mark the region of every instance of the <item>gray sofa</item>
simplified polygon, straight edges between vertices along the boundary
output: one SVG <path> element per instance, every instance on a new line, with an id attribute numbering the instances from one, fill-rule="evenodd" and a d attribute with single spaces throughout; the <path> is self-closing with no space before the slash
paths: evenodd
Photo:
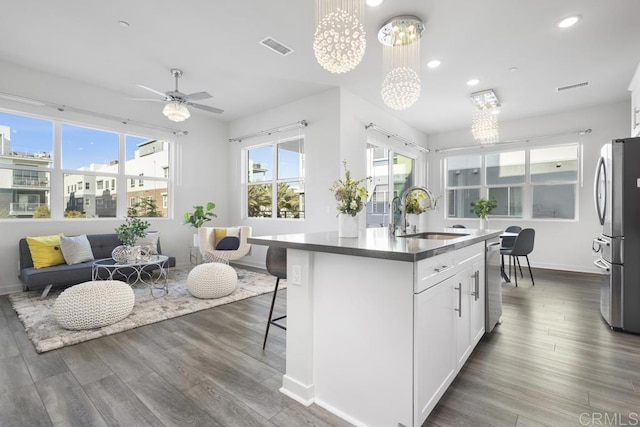
<path id="1" fill-rule="evenodd" d="M 30 251 L 25 238 L 19 240 L 19 252 L 20 268 L 19 279 L 22 280 L 24 291 L 45 289 L 49 285 L 53 285 L 53 287 L 65 287 L 92 280 L 92 261 L 89 261 L 71 265 L 65 264 L 37 269 L 34 268 Z M 103 234 L 87 235 L 92 251 L 94 259 L 111 258 L 111 254 L 114 248 L 122 244 L 115 233 L 111 234 Z M 176 262 L 175 257 L 170 256 L 167 262 L 167 267 L 175 267 Z M 157 250 L 161 253 L 160 239 L 158 239 Z"/>

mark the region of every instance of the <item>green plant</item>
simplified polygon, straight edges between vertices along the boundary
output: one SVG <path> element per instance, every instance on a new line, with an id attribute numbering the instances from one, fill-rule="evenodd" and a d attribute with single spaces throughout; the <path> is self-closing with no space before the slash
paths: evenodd
<path id="1" fill-rule="evenodd" d="M 407 214 L 421 214 L 429 210 L 436 209 L 439 197 L 435 198 L 432 202 L 422 203 L 422 201 L 426 199 L 426 195 L 423 191 L 415 190 L 410 192 L 406 199 L 406 204 L 405 206 Z"/>
<path id="2" fill-rule="evenodd" d="M 184 215 L 184 224 L 197 229 L 201 227 L 205 223 L 203 222 L 209 221 L 217 216 L 213 211 L 216 205 L 212 202 L 208 202 L 205 206 L 194 206 L 194 212 L 186 212 Z"/>
<path id="3" fill-rule="evenodd" d="M 33 218 L 50 218 L 50 210 L 48 206 L 46 205 L 40 205 L 34 209 L 33 216 Z"/>
<path id="4" fill-rule="evenodd" d="M 150 223 L 137 217 L 126 217 L 125 223 L 114 229 L 118 235 L 119 240 L 125 245 L 134 246 L 138 238 L 146 237 L 146 230 L 150 225 Z"/>
<path id="5" fill-rule="evenodd" d="M 471 208 L 470 212 L 476 215 L 481 218 L 486 218 L 497 206 L 497 200 L 493 198 L 489 199 L 484 198 L 480 197 L 475 202 L 471 202 Z"/>
<path id="6" fill-rule="evenodd" d="M 367 200 L 368 194 L 367 188 L 359 185 L 362 183 L 373 178 L 367 177 L 356 181 L 351 178 L 351 174 L 347 167 L 346 161 L 343 161 L 343 165 L 345 173 L 345 179 L 336 181 L 333 184 L 329 189 L 334 192 L 335 197 L 338 202 L 337 210 L 341 213 L 350 214 L 348 215 L 354 216 L 363 209 Z"/>

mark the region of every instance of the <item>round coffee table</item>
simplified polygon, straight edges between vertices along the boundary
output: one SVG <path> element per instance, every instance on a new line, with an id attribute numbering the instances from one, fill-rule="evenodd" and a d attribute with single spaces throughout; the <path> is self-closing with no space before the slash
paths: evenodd
<path id="1" fill-rule="evenodd" d="M 161 297 L 168 294 L 168 276 L 169 268 L 167 264 L 169 257 L 165 255 L 153 255 L 133 261 L 118 262 L 111 258 L 107 258 L 95 260 L 92 265 L 92 280 L 117 280 L 122 277 L 127 283 L 132 284 L 140 282 L 148 286 L 152 297 Z M 157 296 L 153 294 L 154 289 L 163 290 L 163 294 Z M 159 270 L 158 275 L 154 277 L 153 271 Z"/>

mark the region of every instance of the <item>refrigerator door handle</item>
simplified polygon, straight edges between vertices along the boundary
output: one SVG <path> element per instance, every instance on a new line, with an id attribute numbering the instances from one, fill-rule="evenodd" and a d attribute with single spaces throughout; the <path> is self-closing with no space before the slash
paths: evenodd
<path id="1" fill-rule="evenodd" d="M 607 272 L 611 271 L 610 270 L 610 267 L 607 263 L 600 259 L 596 259 L 598 260 L 594 260 L 593 262 L 599 269 L 604 270 Z"/>
<path id="2" fill-rule="evenodd" d="M 606 167 L 604 157 L 600 157 L 596 169 L 596 175 L 594 185 L 594 199 L 597 213 L 600 225 L 604 225 L 606 211 L 607 197 L 606 178 L 607 180 Z M 600 184 L 601 173 L 605 184 L 604 186 L 603 203 L 601 208 L 600 197 Z"/>

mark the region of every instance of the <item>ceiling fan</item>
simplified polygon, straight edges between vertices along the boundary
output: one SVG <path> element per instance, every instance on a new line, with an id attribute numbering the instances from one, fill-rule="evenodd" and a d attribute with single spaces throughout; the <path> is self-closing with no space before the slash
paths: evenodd
<path id="1" fill-rule="evenodd" d="M 182 70 L 178 69 L 171 69 L 171 74 L 175 79 L 175 90 L 169 91 L 163 93 L 154 89 L 138 84 L 137 86 L 161 96 L 161 99 L 151 99 L 133 98 L 133 100 L 146 101 L 163 102 L 167 103 L 163 109 L 163 114 L 170 120 L 177 122 L 183 121 L 190 117 L 190 112 L 186 106 L 190 106 L 195 108 L 214 113 L 221 114 L 224 110 L 209 106 L 192 102 L 193 101 L 207 99 L 213 97 L 209 93 L 205 91 L 189 94 L 185 94 L 179 91 L 178 86 L 178 80 L 183 74 Z"/>

